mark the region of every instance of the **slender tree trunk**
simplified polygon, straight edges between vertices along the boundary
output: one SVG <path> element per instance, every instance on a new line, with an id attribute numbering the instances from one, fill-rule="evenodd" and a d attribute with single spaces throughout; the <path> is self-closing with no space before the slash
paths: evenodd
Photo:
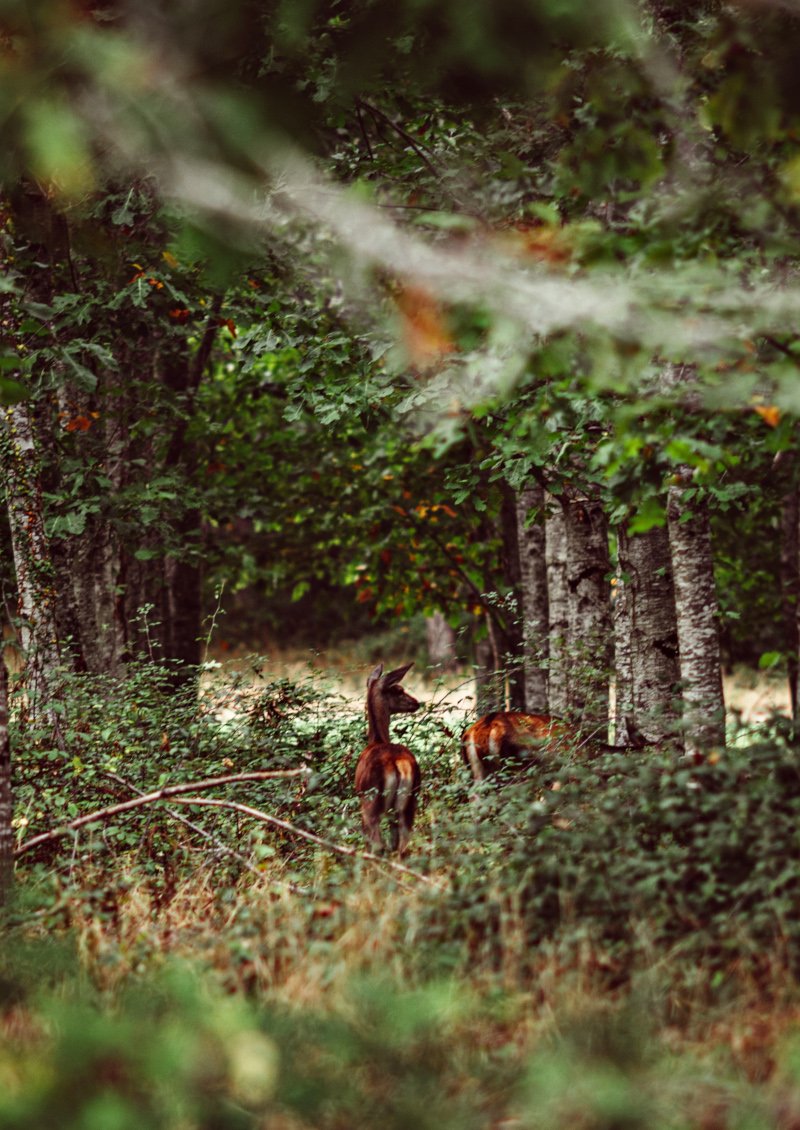
<path id="1" fill-rule="evenodd" d="M 723 746 L 725 742 L 725 715 L 719 639 L 719 613 L 715 587 L 709 516 L 705 500 L 693 498 L 689 504 L 683 500 L 683 487 L 671 485 L 668 497 L 668 528 L 674 581 L 684 714 L 683 719 L 686 753 L 695 753 L 713 746 Z"/>
<path id="2" fill-rule="evenodd" d="M 475 681 L 476 691 L 476 711 L 480 715 L 505 708 L 505 690 L 501 678 L 502 672 L 498 671 L 496 655 L 490 638 L 486 637 L 477 641 L 474 646 Z"/>
<path id="3" fill-rule="evenodd" d="M 426 637 L 428 661 L 431 665 L 439 667 L 443 671 L 450 671 L 456 668 L 457 662 L 457 654 L 456 633 L 440 611 L 436 611 L 430 616 L 426 618 Z"/>
<path id="4" fill-rule="evenodd" d="M 798 656 L 800 652 L 800 604 L 797 599 L 800 592 L 800 562 L 797 557 L 800 552 L 800 538 L 797 533 L 800 520 L 799 490 L 795 487 L 784 496 L 781 514 L 781 554 L 780 558 L 781 580 L 782 615 L 784 635 L 784 649 L 787 659 L 787 673 L 789 685 L 792 718 L 795 728 L 798 724 Z"/>
<path id="5" fill-rule="evenodd" d="M 549 624 L 544 493 L 542 486 L 532 484 L 521 491 L 516 499 L 520 574 L 520 600 L 523 623 L 524 706 L 527 711 L 534 713 L 548 713 L 547 661 L 549 656 L 548 635 Z"/>
<path id="6" fill-rule="evenodd" d="M 564 511 L 559 501 L 551 496 L 546 499 L 547 511 L 545 523 L 545 562 L 546 566 L 549 622 L 547 651 L 549 655 L 547 677 L 549 713 L 560 716 L 566 715 L 568 708 L 568 672 L 569 592 L 567 580 L 567 535 Z"/>
<path id="7" fill-rule="evenodd" d="M 585 729 L 597 733 L 604 741 L 608 731 L 612 628 L 609 577 L 611 571 L 606 516 L 599 500 L 579 495 L 565 496 L 564 509 L 567 538 L 567 586 L 569 602 L 568 647 L 568 715 Z"/>
<path id="8" fill-rule="evenodd" d="M 623 526 L 618 530 L 619 570 L 615 606 L 615 622 L 617 649 L 617 666 L 616 741 L 623 744 L 630 739 L 629 725 L 632 721 L 637 729 L 648 741 L 659 741 L 675 733 L 678 711 L 680 675 L 676 613 L 668 533 L 666 527 L 654 528 L 640 535 L 629 536 Z"/>
<path id="9" fill-rule="evenodd" d="M 508 484 L 503 484 L 501 517 L 503 548 L 503 568 L 505 582 L 512 596 L 506 607 L 502 625 L 499 631 L 501 662 L 504 669 L 508 690 L 507 697 L 509 710 L 525 710 L 525 692 L 523 642 L 523 612 L 521 600 L 521 572 L 516 497 L 514 492 Z"/>
<path id="10" fill-rule="evenodd" d="M 13 879 L 14 844 L 12 820 L 13 816 L 12 773 L 8 716 L 8 686 L 7 671 L 4 657 L 0 650 L 0 908 L 7 904 L 10 895 Z"/>
<path id="11" fill-rule="evenodd" d="M 55 708 L 61 659 L 57 626 L 55 574 L 45 531 L 39 461 L 29 406 L 24 402 L 7 409 L 3 415 L 2 460 L 6 477 L 6 488 L 12 546 L 17 582 L 20 642 L 25 662 L 25 683 L 28 720 L 51 727 L 56 741 L 63 746 L 59 716 Z"/>
<path id="12" fill-rule="evenodd" d="M 614 743 L 625 744 L 630 736 L 630 720 L 634 715 L 634 692 L 633 598 L 631 577 L 627 573 L 623 545 L 623 531 L 618 534 L 618 561 L 613 596 L 614 662 Z"/>

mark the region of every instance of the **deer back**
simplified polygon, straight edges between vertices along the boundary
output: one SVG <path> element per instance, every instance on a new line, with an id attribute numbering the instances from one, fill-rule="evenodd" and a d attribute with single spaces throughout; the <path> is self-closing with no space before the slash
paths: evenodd
<path id="1" fill-rule="evenodd" d="M 477 782 L 495 771 L 504 763 L 534 761 L 539 753 L 554 749 L 578 736 L 576 731 L 562 720 L 549 715 L 518 712 L 492 712 L 468 727 L 463 733 L 461 746 L 462 758 Z"/>

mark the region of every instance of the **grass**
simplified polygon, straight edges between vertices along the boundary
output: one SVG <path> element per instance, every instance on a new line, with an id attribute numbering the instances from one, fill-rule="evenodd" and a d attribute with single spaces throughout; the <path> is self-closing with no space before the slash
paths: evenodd
<path id="1" fill-rule="evenodd" d="M 0 1128 L 85 1130 L 262 1128 L 282 1130 L 359 1130 L 372 1127 L 621 1130 L 757 1128 L 800 1130 L 800 995 L 792 936 L 776 934 L 758 951 L 743 913 L 741 946 L 732 927 L 723 951 L 710 919 L 671 942 L 651 906 L 624 911 L 625 947 L 562 895 L 559 930 L 537 933 L 514 863 L 531 832 L 524 797 L 517 808 L 502 790 L 475 805 L 459 768 L 455 741 L 443 735 L 440 722 L 453 707 L 445 692 L 427 719 L 413 719 L 414 737 L 423 744 L 428 790 L 408 863 L 430 882 L 330 852 L 215 816 L 214 836 L 229 836 L 260 873 L 241 869 L 166 817 L 143 816 L 135 840 L 117 842 L 103 831 L 19 869 L 17 901 L 5 922 L 0 968 Z M 207 740 L 209 753 L 193 746 L 191 763 L 212 776 L 208 756 L 243 769 L 261 754 L 259 727 L 265 725 L 270 753 L 298 749 L 293 700 L 279 687 L 275 717 L 260 707 L 241 721 L 235 694 L 222 738 L 217 721 L 179 725 L 174 701 L 147 729 L 149 684 L 144 683 L 107 744 L 81 729 L 82 788 L 95 762 L 119 755 L 123 719 L 128 773 L 157 781 L 168 753 Z M 363 728 L 353 720 L 361 668 L 335 717 L 322 704 L 300 711 L 303 752 L 322 726 L 328 743 L 318 748 L 322 789 L 317 802 L 293 791 L 282 798 L 291 820 L 358 845 L 356 807 L 338 767 L 356 755 Z M 529 856 L 537 868 L 552 857 L 565 870 L 591 863 L 608 883 L 625 882 L 625 867 L 604 869 L 596 837 L 622 829 L 627 786 L 604 785 L 602 812 L 569 763 L 561 792 L 548 794 L 546 779 L 530 795 L 553 805 L 572 789 L 572 810 L 552 807 L 553 824 L 537 825 Z M 750 785 L 733 771 L 697 812 L 702 823 L 719 811 L 720 831 L 728 835 L 727 811 Z M 792 750 L 766 765 L 764 804 L 746 811 L 777 836 L 770 806 L 781 794 L 770 765 L 795 773 Z M 768 841 L 791 862 L 791 808 L 781 823 L 789 839 Z M 40 767 L 56 790 L 55 762 Z M 60 769 L 68 795 L 70 760 Z M 305 671 L 311 689 L 320 686 L 316 673 Z M 796 911 L 789 892 L 781 913 Z M 279 803 L 277 790 L 258 803 Z"/>
<path id="2" fill-rule="evenodd" d="M 87 1014 L 72 998 L 81 974 L 88 974 L 113 1047 L 122 1016 L 133 1036 L 153 1018 L 130 1004 L 131 986 L 167 997 L 167 1012 L 178 1046 L 197 1022 L 193 1009 L 202 997 L 203 1030 L 213 1049 L 190 1054 L 218 1056 L 216 1087 L 236 1097 L 248 1073 L 246 1042 L 255 1038 L 255 1078 L 248 1125 L 269 1127 L 423 1125 L 505 1127 L 772 1127 L 787 1130 L 800 1126 L 800 1053 L 797 992 L 776 960 L 773 979 L 755 982 L 731 969 L 723 984 L 711 985 L 701 969 L 685 963 L 680 953 L 651 955 L 644 936 L 638 961 L 623 985 L 610 982 L 604 958 L 586 937 L 542 946 L 533 964 L 519 962 L 523 925 L 508 912 L 499 960 L 488 964 L 466 944 L 457 967 L 446 970 L 430 964 L 428 891 L 407 888 L 369 869 L 332 877 L 327 861 L 319 861 L 319 888 L 336 890 L 337 898 L 309 900 L 276 887 L 269 873 L 261 880 L 243 879 L 234 891 L 216 888 L 212 875 L 187 877 L 165 906 L 145 885 L 133 885 L 115 907 L 99 913 L 92 898 L 72 899 L 63 907 L 63 929 L 73 938 L 79 961 L 40 1007 L 6 1006 L 1 1015 L 7 1051 L 0 1053 L 0 1079 L 11 1048 L 17 1064 L 54 1056 L 66 1030 Z M 284 1078 L 259 1096 L 266 1064 Z M 179 1128 L 207 1125 L 198 1114 L 193 1121 L 162 1124 Z M 156 1090 L 164 1084 L 156 1068 L 147 1067 Z M 188 990 L 180 972 L 187 968 L 195 979 Z M 92 890 L 92 877 L 86 875 L 81 887 Z"/>

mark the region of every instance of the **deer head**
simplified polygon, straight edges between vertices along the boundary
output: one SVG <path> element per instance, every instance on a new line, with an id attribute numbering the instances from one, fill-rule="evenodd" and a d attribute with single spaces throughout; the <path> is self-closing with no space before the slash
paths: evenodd
<path id="1" fill-rule="evenodd" d="M 366 708 L 368 724 L 368 742 L 389 742 L 389 716 L 398 713 L 412 713 L 419 709 L 420 703 L 407 692 L 399 683 L 413 664 L 409 663 L 383 675 L 383 664 L 379 664 L 372 672 L 367 681 L 367 699 Z"/>

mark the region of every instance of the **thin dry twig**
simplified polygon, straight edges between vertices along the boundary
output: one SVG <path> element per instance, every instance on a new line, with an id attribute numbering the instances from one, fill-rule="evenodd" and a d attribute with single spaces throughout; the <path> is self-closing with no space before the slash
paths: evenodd
<path id="1" fill-rule="evenodd" d="M 411 876 L 429 885 L 440 886 L 436 881 L 404 865 L 388 859 L 374 853 L 361 851 L 334 842 L 306 831 L 288 822 L 241 803 L 214 798 L 182 797 L 175 802 L 184 804 L 227 808 L 281 828 L 293 834 L 340 854 L 373 862 Z"/>
<path id="2" fill-rule="evenodd" d="M 85 825 L 102 821 L 120 813 L 148 804 L 189 792 L 211 788 L 232 783 L 287 778 L 310 775 L 310 770 L 304 767 L 299 769 L 272 771 L 255 771 L 202 780 L 198 782 L 164 787 L 156 791 L 87 814 L 49 831 L 33 837 L 16 848 L 14 854 L 16 858 L 34 847 L 61 837 Z"/>
<path id="3" fill-rule="evenodd" d="M 215 849 L 230 856 L 251 872 L 259 875 L 263 873 L 240 853 L 216 837 L 200 826 L 172 808 L 166 808 L 167 813 L 173 818 L 212 844 Z M 106 771 L 105 775 L 123 786 L 141 798 L 148 794 L 120 775 L 110 771 Z"/>
<path id="4" fill-rule="evenodd" d="M 194 783 L 169 786 L 87 814 L 57 828 L 33 837 L 14 851 L 16 858 L 33 847 L 62 837 L 88 824 L 100 822 L 120 813 L 172 798 L 175 803 L 226 808 L 280 828 L 290 833 L 339 854 L 368 861 L 412 877 L 428 885 L 436 887 L 441 886 L 436 881 L 404 865 L 370 852 L 365 852 L 333 842 L 262 811 L 236 802 L 214 798 L 187 797 L 183 794 L 224 784 L 246 781 L 293 777 L 310 774 L 310 769 L 301 769 L 274 771 L 257 771 L 209 779 Z"/>

